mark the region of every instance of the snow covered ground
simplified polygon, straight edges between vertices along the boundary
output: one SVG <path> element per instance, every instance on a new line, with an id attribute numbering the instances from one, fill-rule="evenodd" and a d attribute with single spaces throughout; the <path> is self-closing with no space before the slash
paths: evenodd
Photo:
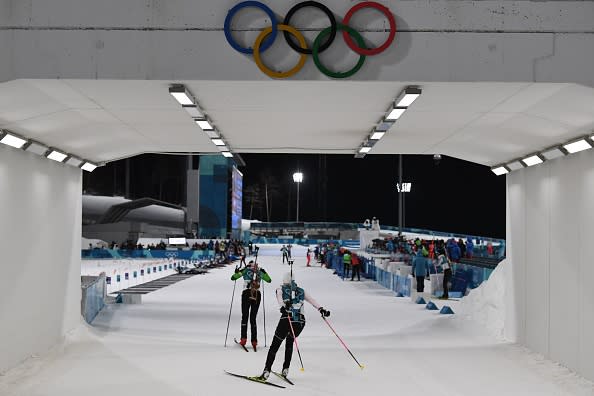
<path id="1" fill-rule="evenodd" d="M 594 395 L 593 384 L 521 347 L 500 341 L 466 315 L 440 315 L 435 311 L 429 311 L 405 298 L 398 298 L 372 281 L 344 282 L 329 270 L 318 267 L 306 268 L 304 256 L 296 257 L 294 270 L 296 279 L 320 304 L 331 311 L 330 321 L 365 368 L 360 369 L 312 307 L 306 306 L 307 324 L 299 340 L 305 371 L 301 372 L 298 355 L 294 352 L 290 375 L 296 385 L 283 390 L 228 376 L 222 370 L 253 375 L 261 374 L 268 349 L 247 353 L 234 344 L 233 337 L 239 337 L 241 282 L 237 283 L 227 346 L 223 347 L 233 286 L 230 278 L 234 266 L 212 270 L 209 274 L 194 277 L 144 296 L 142 305 L 110 305 L 102 312 L 90 327 L 83 324 L 69 336 L 66 343 L 45 356 L 30 359 L 22 365 L 0 377 L 0 395 L 6 396 L 185 395 L 199 396 L 222 395 L 269 395 L 287 392 L 296 395 L 349 395 L 382 394 L 455 396 L 548 395 Z M 270 344 L 280 314 L 273 293 L 289 266 L 281 264 L 277 246 L 263 248 L 260 263 L 271 275 L 273 282 L 265 285 L 266 339 L 264 333 L 262 306 L 258 316 L 260 345 Z M 274 368 L 280 370 L 283 357 L 281 346 Z M 448 301 L 456 312 L 460 303 Z M 280 380 L 271 377 L 272 382 L 285 385 Z"/>

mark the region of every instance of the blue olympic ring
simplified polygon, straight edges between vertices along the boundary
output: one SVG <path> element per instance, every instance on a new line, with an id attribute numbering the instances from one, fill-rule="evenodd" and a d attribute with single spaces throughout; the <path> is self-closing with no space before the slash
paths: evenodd
<path id="1" fill-rule="evenodd" d="M 224 32 L 228 42 L 237 51 L 242 53 L 252 55 L 253 53 L 253 49 L 240 46 L 233 38 L 231 32 L 231 22 L 236 13 L 242 9 L 250 7 L 258 8 L 264 11 L 271 19 L 272 31 L 268 38 L 264 40 L 260 48 L 261 51 L 264 51 L 271 47 L 276 38 L 278 29 L 277 28 L 278 23 L 275 14 L 269 7 L 262 3 L 257 1 L 250 1 L 252 0 L 239 3 L 232 8 L 228 13 L 225 19 L 224 28 Z"/>

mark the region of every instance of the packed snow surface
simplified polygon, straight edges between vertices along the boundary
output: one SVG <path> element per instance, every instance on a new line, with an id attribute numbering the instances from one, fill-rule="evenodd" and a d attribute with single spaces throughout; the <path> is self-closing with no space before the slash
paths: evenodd
<path id="1" fill-rule="evenodd" d="M 294 353 L 289 377 L 296 383 L 293 387 L 272 376 L 272 382 L 288 386 L 283 390 L 225 375 L 223 370 L 250 375 L 260 375 L 268 351 L 280 313 L 273 294 L 289 266 L 281 264 L 278 247 L 267 247 L 259 259 L 260 265 L 268 271 L 273 281 L 263 287 L 266 318 L 266 337 L 264 329 L 264 310 L 262 305 L 258 317 L 260 351 L 247 353 L 233 342 L 234 337 L 239 338 L 241 281 L 236 284 L 227 344 L 225 348 L 225 334 L 234 284 L 230 279 L 234 266 L 211 270 L 207 275 L 199 275 L 144 296 L 141 305 L 109 305 L 95 320 L 92 327 L 82 325 L 69 335 L 64 345 L 41 357 L 34 357 L 0 377 L 0 394 L 4 396 L 50 396 L 141 395 L 145 396 L 276 395 L 285 392 L 295 395 L 351 395 L 382 394 L 455 396 L 548 395 L 594 395 L 594 385 L 567 370 L 518 346 L 503 342 L 466 315 L 443 315 L 412 303 L 409 298 L 398 298 L 371 280 L 343 281 L 329 270 L 315 266 L 307 269 L 302 253 L 295 259 L 294 272 L 296 281 L 325 308 L 331 311 L 330 322 L 365 368 L 360 369 L 313 307 L 306 305 L 307 325 L 298 340 L 304 367 L 301 372 L 298 354 Z M 280 371 L 283 359 L 284 343 L 275 360 L 274 369 Z M 454 301 L 447 301 L 455 312 L 461 307 Z M 441 308 L 445 304 L 439 300 L 435 303 Z"/>

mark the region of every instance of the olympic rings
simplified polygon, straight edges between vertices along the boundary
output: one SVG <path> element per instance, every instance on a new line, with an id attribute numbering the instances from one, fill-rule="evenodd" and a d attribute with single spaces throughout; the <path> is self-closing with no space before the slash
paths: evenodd
<path id="1" fill-rule="evenodd" d="M 260 54 L 261 52 L 261 45 L 263 40 L 272 33 L 272 27 L 265 28 L 257 38 L 254 47 L 254 59 L 258 67 L 262 72 L 270 77 L 282 79 L 289 77 L 299 72 L 304 65 L 307 57 L 306 54 L 301 54 L 297 65 L 291 69 L 285 72 L 277 72 L 270 69 L 262 62 Z M 286 33 L 289 33 L 296 37 L 302 49 L 307 49 L 307 45 L 305 39 L 301 33 L 294 28 L 290 26 L 282 24 L 278 24 L 278 29 Z"/>
<path id="2" fill-rule="evenodd" d="M 351 70 L 344 72 L 334 72 L 325 67 L 321 62 L 319 58 L 319 48 L 321 48 L 320 43 L 323 38 L 329 34 L 331 34 L 331 26 L 321 31 L 315 40 L 313 46 L 313 60 L 319 70 L 328 77 L 335 78 L 348 78 L 355 74 L 363 65 L 366 58 L 367 57 L 361 54 L 358 62 Z M 357 31 L 346 25 L 338 24 L 337 29 L 354 36 L 359 46 L 363 48 L 366 46 L 363 38 Z"/>
<path id="3" fill-rule="evenodd" d="M 297 4 L 291 8 L 285 17 L 283 24 L 290 25 L 290 21 L 296 12 L 302 8 L 309 7 L 317 8 L 324 12 L 330 21 L 331 25 L 331 31 L 328 40 L 324 44 L 320 46 L 319 52 L 322 52 L 329 48 L 336 36 L 337 28 L 337 22 L 332 12 L 325 6 L 315 1 L 306 1 Z M 284 36 L 289 46 L 296 51 L 302 54 L 312 54 L 312 49 L 303 49 L 297 46 L 291 39 L 288 33 L 285 31 Z"/>
<path id="4" fill-rule="evenodd" d="M 227 40 L 232 47 L 239 52 L 246 54 L 253 54 L 253 49 L 241 47 L 233 38 L 231 32 L 231 22 L 236 13 L 245 8 L 252 7 L 259 8 L 268 14 L 271 20 L 272 26 L 271 35 L 267 41 L 261 46 L 261 51 L 265 51 L 272 45 L 276 38 L 277 34 L 277 21 L 276 16 L 270 8 L 261 2 L 248 0 L 240 3 L 233 7 L 227 14 L 224 25 L 224 31 Z"/>
<path id="5" fill-rule="evenodd" d="M 388 8 L 374 1 L 364 1 L 355 5 L 348 11 L 341 24 L 337 23 L 336 19 L 331 11 L 324 5 L 316 1 L 309 0 L 301 2 L 293 6 L 286 15 L 282 24 L 278 23 L 276 16 L 270 8 L 261 2 L 253 0 L 248 0 L 239 3 L 230 9 L 225 19 L 224 30 L 226 38 L 233 49 L 245 54 L 252 54 L 259 69 L 268 76 L 275 78 L 286 78 L 295 74 L 305 65 L 306 55 L 311 54 L 318 69 L 327 76 L 333 78 L 345 78 L 350 77 L 360 70 L 367 56 L 376 55 L 386 50 L 394 41 L 396 34 L 396 24 L 395 17 Z M 270 17 L 271 25 L 260 33 L 252 49 L 243 47 L 234 40 L 231 33 L 231 23 L 234 16 L 241 10 L 248 7 L 261 9 Z M 366 48 L 365 41 L 359 33 L 348 25 L 354 14 L 364 8 L 373 8 L 384 14 L 390 23 L 390 33 L 386 40 L 381 46 L 374 48 Z M 352 69 L 345 72 L 334 72 L 321 63 L 319 54 L 328 49 L 334 41 L 338 30 L 343 32 L 343 37 L 349 48 L 360 56 L 357 64 Z M 322 30 L 315 39 L 311 49 L 309 49 L 303 35 L 290 25 L 291 18 L 300 10 L 306 7 L 312 7 L 321 10 L 328 18 L 331 26 Z M 300 54 L 300 58 L 296 66 L 285 72 L 274 71 L 264 64 L 260 54 L 270 48 L 276 39 L 279 30 L 283 32 L 285 39 L 290 47 Z M 297 40 L 297 44 L 290 36 L 294 36 Z"/>
<path id="6" fill-rule="evenodd" d="M 353 6 L 347 13 L 343 20 L 343 24 L 348 26 L 349 23 L 354 13 L 364 8 L 374 8 L 385 14 L 390 24 L 390 33 L 388 39 L 381 46 L 374 49 L 367 49 L 356 46 L 347 32 L 343 30 L 343 37 L 348 46 L 355 52 L 361 55 L 366 55 L 370 56 L 378 54 L 384 51 L 391 44 L 395 37 L 396 31 L 396 23 L 393 15 L 388 8 L 378 3 L 370 1 L 366 1 Z"/>

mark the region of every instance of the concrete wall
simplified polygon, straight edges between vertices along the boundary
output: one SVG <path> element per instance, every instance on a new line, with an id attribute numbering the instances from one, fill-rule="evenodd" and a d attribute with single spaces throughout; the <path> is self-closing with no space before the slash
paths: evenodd
<path id="1" fill-rule="evenodd" d="M 512 173 L 507 176 L 508 204 L 508 258 L 513 266 L 506 282 L 508 290 L 508 306 L 513 310 L 506 315 L 506 336 L 577 372 L 590 380 L 594 380 L 594 302 L 592 244 L 594 240 L 594 150 L 590 150 Z"/>
<path id="2" fill-rule="evenodd" d="M 0 264 L 0 373 L 32 355 L 42 353 L 61 340 L 65 333 L 76 326 L 80 319 L 80 282 L 81 204 L 82 177 L 79 169 L 5 146 L 0 144 L 0 251 L 3 255 Z"/>
<path id="3" fill-rule="evenodd" d="M 257 68 L 252 58 L 239 54 L 227 44 L 222 29 L 227 10 L 240 1 L 175 0 L 167 1 L 143 0 L 2 0 L 0 4 L 0 44 L 4 35 L 11 51 L 3 51 L 4 66 L 0 66 L 0 81 L 21 78 L 149 79 L 168 80 L 268 80 Z M 398 35 L 395 44 L 383 54 L 368 58 L 365 67 L 352 79 L 363 80 L 413 81 L 505 81 L 572 82 L 594 86 L 594 76 L 590 70 L 594 60 L 594 3 L 587 1 L 481 1 L 387 0 L 382 2 L 397 16 Z M 262 27 L 271 24 L 259 11 L 247 11 L 238 18 L 236 27 L 244 31 L 234 33 L 240 42 L 251 46 Z M 352 26 L 365 32 L 365 38 L 373 44 L 382 43 L 386 36 L 384 18 L 372 12 L 364 12 L 352 21 Z M 350 68 L 356 58 L 341 41 L 323 56 L 338 69 Z M 307 8 L 295 18 L 294 26 L 318 29 L 327 26 L 327 20 Z M 290 64 L 296 59 L 294 54 L 287 55 L 286 46 L 279 42 L 267 55 L 267 59 L 278 66 L 285 57 Z M 345 0 L 328 0 L 324 3 L 339 17 L 344 16 L 353 3 Z M 296 78 L 309 80 L 326 79 L 309 60 Z M 284 16 L 294 2 L 267 2 L 277 15 Z M 316 31 L 305 34 L 308 39 L 315 37 Z"/>

